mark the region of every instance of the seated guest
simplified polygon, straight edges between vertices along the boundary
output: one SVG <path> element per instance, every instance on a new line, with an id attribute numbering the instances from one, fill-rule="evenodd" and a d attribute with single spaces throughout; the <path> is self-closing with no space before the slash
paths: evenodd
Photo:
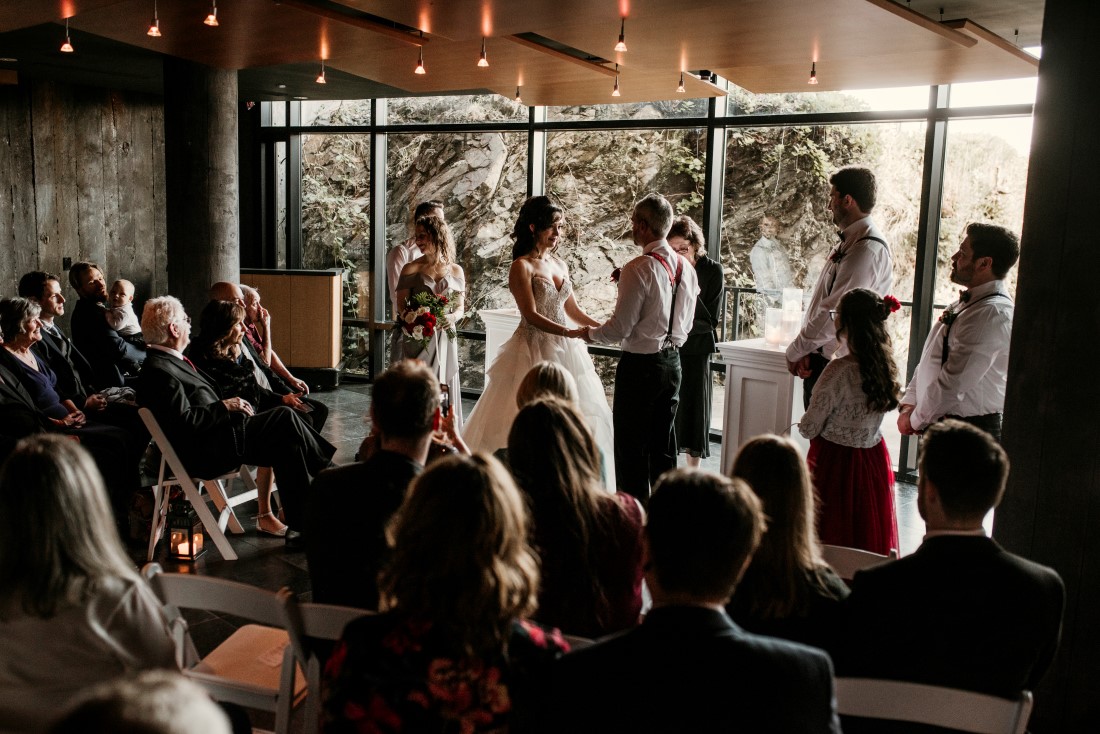
<path id="1" fill-rule="evenodd" d="M 743 481 L 696 470 L 674 470 L 663 475 L 649 503 L 646 531 L 646 580 L 655 604 L 639 627 L 569 654 L 556 666 L 550 693 L 552 731 L 657 733 L 662 732 L 838 732 L 831 663 L 825 652 L 794 643 L 747 633 L 730 620 L 723 609 L 759 542 L 766 522 L 759 501 Z"/>
<path id="2" fill-rule="evenodd" d="M 209 301 L 200 315 L 199 334 L 186 352 L 197 368 L 217 384 L 223 398 L 239 397 L 249 402 L 257 412 L 284 405 L 298 411 L 309 422 L 308 414 L 313 410 L 293 394 L 281 396 L 259 385 L 251 365 L 242 355 L 244 307 L 229 301 Z M 274 478 L 266 468 L 261 468 L 257 475 L 258 499 L 257 529 L 260 533 L 281 537 L 285 536 L 286 527 L 271 511 L 270 499 Z"/>
<path id="3" fill-rule="evenodd" d="M 231 734 L 230 722 L 225 713 L 202 687 L 179 674 L 157 669 L 97 686 L 81 696 L 80 702 L 60 721 L 50 729 L 50 734 Z"/>
<path id="4" fill-rule="evenodd" d="M 380 578 L 383 614 L 350 622 L 325 669 L 323 731 L 330 732 L 393 731 L 462 733 L 528 731 L 546 669 L 567 646 L 560 635 L 525 620 L 536 607 L 539 563 L 527 543 L 527 513 L 521 496 L 505 469 L 494 459 L 477 455 L 447 457 L 436 462 L 418 477 L 389 529 L 394 556 Z"/>
<path id="5" fill-rule="evenodd" d="M 77 437 L 93 455 L 107 481 L 116 515 L 121 523 L 126 516 L 130 496 L 138 487 L 138 462 L 145 447 L 139 438 L 121 429 L 90 419 L 70 400 L 61 398 L 57 391 L 57 379 L 54 373 L 31 348 L 43 338 L 38 305 L 28 299 L 16 297 L 0 300 L 0 329 L 7 336 L 0 351 L 0 363 L 5 369 L 5 382 L 11 382 L 10 398 L 17 404 L 23 403 L 22 411 L 35 410 L 39 413 L 38 430 L 60 431 Z M 20 430 L 20 438 L 33 432 Z"/>
<path id="6" fill-rule="evenodd" d="M 271 333 L 270 314 L 261 304 L 260 292 L 256 289 L 244 284 L 240 285 L 246 311 L 246 337 L 256 349 L 263 362 L 274 376 L 272 389 L 278 392 L 295 392 L 309 394 L 309 384 L 293 375 L 273 349 Z"/>
<path id="7" fill-rule="evenodd" d="M 1005 452 L 989 434 L 959 420 L 946 420 L 925 430 L 921 446 L 917 506 L 928 527 L 924 542 L 911 556 L 856 574 L 846 604 L 845 633 L 834 657 L 841 675 L 903 680 L 974 691 L 1011 698 L 1026 690 L 1034 690 L 1049 666 L 1058 645 L 1064 601 L 1064 585 L 1055 571 L 1005 551 L 983 531 L 983 518 L 1002 498 L 1009 467 Z"/>
<path id="8" fill-rule="evenodd" d="M 142 350 L 146 347 L 133 306 L 135 287 L 131 280 L 119 279 L 112 284 L 108 292 L 108 298 L 105 304 L 105 315 L 108 325 L 118 333 L 125 341 Z M 119 364 L 125 378 L 135 378 L 140 370 L 140 363 L 123 361 Z"/>
<path id="9" fill-rule="evenodd" d="M 748 631 L 825 648 L 839 629 L 841 602 L 848 594 L 848 588 L 823 560 L 814 525 L 814 495 L 807 465 L 795 443 L 772 434 L 753 438 L 738 451 L 731 474 L 745 481 L 761 501 L 768 521 L 768 528 L 727 609 L 731 619 Z"/>
<path id="10" fill-rule="evenodd" d="M 141 364 L 145 358 L 145 350 L 127 341 L 108 324 L 104 307 L 108 299 L 107 286 L 97 264 L 85 261 L 74 264 L 69 272 L 69 281 L 79 298 L 72 315 L 71 326 L 74 343 L 92 365 L 95 385 L 99 390 L 125 385 L 124 369 L 133 364 Z"/>
<path id="11" fill-rule="evenodd" d="M 596 443 L 583 417 L 566 402 L 552 398 L 535 401 L 520 410 L 513 423 L 508 444 L 511 470 L 526 497 L 534 526 L 533 540 L 541 560 L 538 621 L 581 637 L 597 637 L 637 625 L 642 605 L 642 529 L 645 514 L 637 500 L 626 493 L 610 494 L 603 489 L 599 474 L 599 458 Z"/>
<path id="12" fill-rule="evenodd" d="M 210 301 L 232 301 L 245 308 L 245 337 L 241 342 L 241 355 L 252 367 L 258 384 L 262 387 L 270 390 L 279 395 L 293 395 L 301 402 L 309 406 L 311 410 L 308 414 L 309 423 L 318 431 L 322 430 L 326 422 L 329 410 L 325 403 L 306 397 L 309 391 L 307 383 L 294 379 L 292 386 L 278 375 L 269 364 L 271 360 L 264 357 L 262 347 L 254 346 L 248 337 L 249 331 L 248 309 L 242 287 L 234 283 L 222 281 L 213 284 L 209 291 Z"/>
<path id="13" fill-rule="evenodd" d="M 60 329 L 55 322 L 56 317 L 64 316 L 66 300 L 63 295 L 60 282 L 56 275 L 42 271 L 33 271 L 23 275 L 19 281 L 18 295 L 35 303 L 40 307 L 40 319 L 42 323 L 42 339 L 31 348 L 54 371 L 58 380 L 58 392 L 64 398 L 82 402 L 95 392 L 92 367 L 82 353 Z M 90 410 L 93 406 L 85 404 L 85 410 Z"/>
<path id="14" fill-rule="evenodd" d="M 7 731 L 42 731 L 48 727 L 86 686 L 152 668 L 176 668 L 175 651 L 159 601 L 136 572 L 117 535 L 102 480 L 89 456 L 78 443 L 62 436 L 35 436 L 22 441 L 0 471 L 0 727 Z"/>
<path id="15" fill-rule="evenodd" d="M 297 411 L 285 405 L 256 414 L 251 403 L 240 397 L 222 398 L 218 387 L 194 367 L 182 354 L 190 340 L 190 319 L 177 299 L 169 296 L 148 300 L 143 313 L 142 329 L 149 346 L 149 354 L 138 384 L 138 403 L 149 408 L 186 466 L 201 476 L 219 475 L 243 463 L 272 467 L 279 478 L 280 494 L 288 526 L 294 531 L 285 535 L 288 547 L 300 547 L 304 496 L 312 477 L 329 464 L 335 448 L 302 419 Z"/>
<path id="16" fill-rule="evenodd" d="M 420 473 L 427 459 L 433 431 L 440 423 L 440 388 L 433 372 L 423 362 L 407 360 L 396 363 L 375 380 L 370 411 L 377 446 L 368 459 L 349 465 L 324 470 L 313 480 L 306 508 L 306 551 L 315 602 L 353 606 L 374 610 L 379 607 L 377 575 L 390 555 L 384 530 L 403 501 L 409 484 Z"/>

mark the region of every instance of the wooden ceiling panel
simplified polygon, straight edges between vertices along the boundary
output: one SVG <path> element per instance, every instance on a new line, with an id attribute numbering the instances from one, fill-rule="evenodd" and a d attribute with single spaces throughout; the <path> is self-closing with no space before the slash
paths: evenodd
<path id="1" fill-rule="evenodd" d="M 0 33 L 29 27 L 50 22 L 63 22 L 65 18 L 86 13 L 97 9 L 119 4 L 122 0 L 0 0 Z"/>

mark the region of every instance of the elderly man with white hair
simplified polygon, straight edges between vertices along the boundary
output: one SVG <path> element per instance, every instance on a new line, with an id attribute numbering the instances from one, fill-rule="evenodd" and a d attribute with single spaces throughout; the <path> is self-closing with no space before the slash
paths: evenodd
<path id="1" fill-rule="evenodd" d="M 175 297 L 165 296 L 147 301 L 141 326 L 150 350 L 138 384 L 138 403 L 151 410 L 186 466 L 200 475 L 217 475 L 243 463 L 273 467 L 279 485 L 289 531 L 285 538 L 289 547 L 300 547 L 303 504 L 303 495 L 315 474 L 328 466 L 335 449 L 292 409 L 283 405 L 257 414 L 249 402 L 239 397 L 222 399 L 218 387 L 194 367 L 183 353 L 190 340 L 191 323 L 180 302 Z"/>

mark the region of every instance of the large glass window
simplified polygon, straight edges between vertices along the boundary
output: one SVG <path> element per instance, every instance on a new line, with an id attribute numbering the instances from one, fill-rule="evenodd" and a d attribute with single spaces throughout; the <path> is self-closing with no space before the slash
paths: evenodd
<path id="1" fill-rule="evenodd" d="M 587 105 L 547 108 L 547 119 L 551 121 L 637 120 L 653 120 L 701 117 L 706 116 L 708 107 L 706 97 L 697 99 L 669 100 L 623 104 Z"/>
<path id="2" fill-rule="evenodd" d="M 389 124 L 430 124 L 472 122 L 525 122 L 529 116 L 529 107 L 497 94 L 482 95 L 405 98 L 388 100 Z"/>

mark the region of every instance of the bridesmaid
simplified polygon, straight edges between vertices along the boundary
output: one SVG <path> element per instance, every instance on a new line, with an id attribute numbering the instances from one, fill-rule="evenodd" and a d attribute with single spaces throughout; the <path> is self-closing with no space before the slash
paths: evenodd
<path id="1" fill-rule="evenodd" d="M 455 429 L 460 431 L 463 422 L 458 361 L 458 342 L 446 334 L 447 327 L 453 328 L 462 317 L 466 285 L 463 269 L 455 262 L 456 254 L 452 231 L 442 218 L 433 213 L 417 219 L 415 226 L 415 242 L 423 254 L 402 268 L 395 290 L 397 303 L 404 304 L 419 293 L 425 292 L 440 296 L 447 295 L 451 300 L 449 306 L 452 310 L 446 322 L 439 324 L 427 345 L 404 336 L 399 327 L 395 330 L 394 346 L 391 352 L 391 364 L 406 358 L 421 359 L 435 371 L 441 384 L 447 388 Z"/>

